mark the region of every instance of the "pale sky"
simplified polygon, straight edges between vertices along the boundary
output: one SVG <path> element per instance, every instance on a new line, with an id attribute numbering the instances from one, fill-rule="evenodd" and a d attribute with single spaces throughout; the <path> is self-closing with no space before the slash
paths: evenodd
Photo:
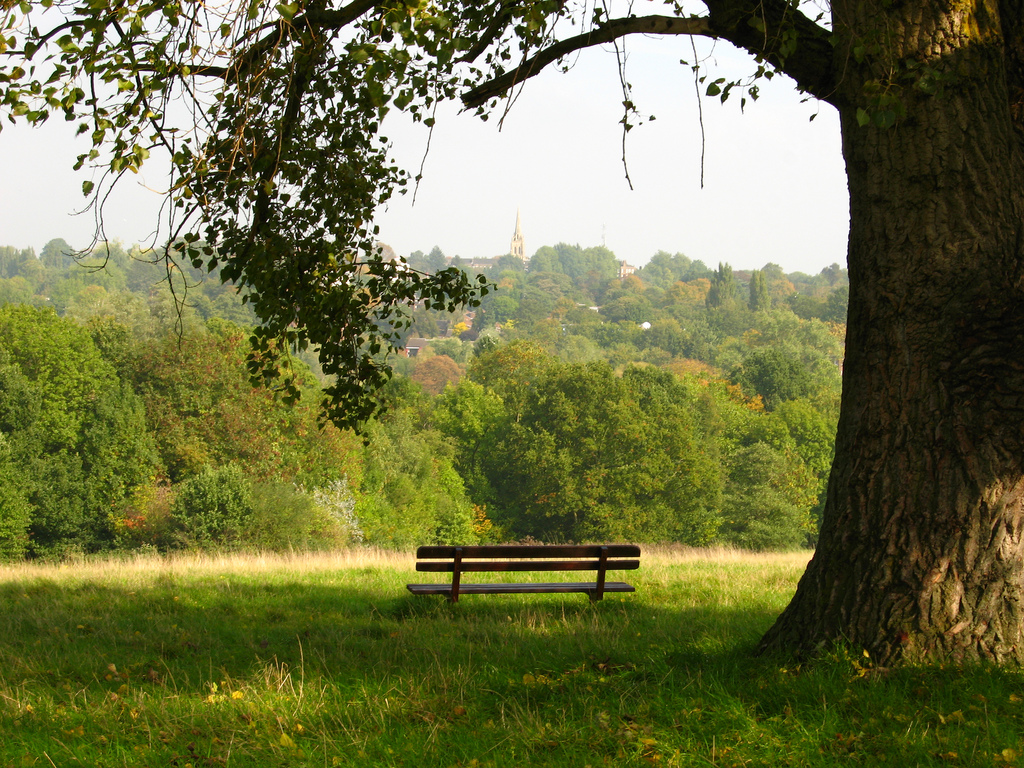
<path id="1" fill-rule="evenodd" d="M 680 252 L 714 267 L 723 260 L 742 270 L 776 262 L 786 271 L 817 272 L 835 261 L 844 266 L 848 228 L 848 202 L 837 115 L 830 106 L 801 100 L 789 81 L 781 77 L 762 85 L 762 97 L 741 113 L 736 95 L 723 106 L 717 98 L 702 98 L 705 135 L 704 189 L 701 185 L 700 121 L 692 70 L 678 61 L 694 59 L 688 38 L 629 40 L 628 76 L 637 108 L 658 118 L 632 130 L 627 139 L 627 157 L 634 190 L 628 188 L 621 161 L 621 94 L 613 52 L 598 49 L 582 52 L 569 74 L 550 71 L 526 84 L 499 131 L 497 116 L 486 122 L 452 108 L 439 113 L 417 198 L 396 196 L 378 218 L 382 239 L 401 255 L 438 246 L 449 256 L 484 257 L 506 254 L 519 210 L 528 253 L 559 242 L 589 246 L 605 244 L 620 258 L 640 267 L 657 251 Z M 5 126 L 0 134 L 0 244 L 40 249 L 50 238 L 61 237 L 77 248 L 88 244 L 95 228 L 91 214 L 71 215 L 82 206 L 81 184 L 88 176 L 71 172 L 77 154 L 89 146 L 73 139 L 71 128 L 56 117 L 39 130 Z M 145 186 L 158 189 L 165 183 L 155 166 L 127 182 L 107 207 L 106 234 L 127 244 L 146 241 L 153 227 L 159 197 Z M 426 129 L 397 123 L 388 129 L 398 161 L 415 174 L 426 144 Z M 703 45 L 711 78 L 749 73 L 754 64 L 725 44 Z"/>

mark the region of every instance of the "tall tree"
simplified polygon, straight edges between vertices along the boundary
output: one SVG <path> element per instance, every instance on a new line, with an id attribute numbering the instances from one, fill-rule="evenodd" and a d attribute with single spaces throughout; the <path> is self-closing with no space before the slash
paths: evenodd
<path id="1" fill-rule="evenodd" d="M 494 517 L 519 534 L 551 541 L 633 540 L 638 541 L 679 541 L 693 545 L 707 544 L 715 535 L 719 522 L 717 511 L 721 489 L 715 444 L 707 438 L 694 416 L 696 401 L 671 374 L 647 368 L 628 368 L 620 378 L 606 362 L 579 365 L 553 365 L 526 394 L 522 418 L 508 423 L 486 464 L 489 482 L 494 491 Z"/>
<path id="2" fill-rule="evenodd" d="M 735 301 L 738 289 L 731 265 L 720 263 L 717 271 L 712 279 L 710 290 L 707 297 L 707 306 L 711 308 L 730 308 Z"/>
<path id="3" fill-rule="evenodd" d="M 76 252 L 66 241 L 60 238 L 56 238 L 49 241 L 44 247 L 40 255 L 40 260 L 43 265 L 50 268 L 61 270 L 65 270 L 74 264 L 74 255 Z"/>
<path id="4" fill-rule="evenodd" d="M 332 414 L 344 422 L 367 413 L 368 392 L 387 375 L 370 354 L 389 340 L 371 321 L 391 321 L 402 304 L 425 292 L 431 304 L 470 299 L 469 284 L 453 271 L 422 280 L 369 256 L 373 210 L 401 181 L 378 135 L 380 120 L 394 106 L 427 120 L 436 99 L 464 93 L 468 106 L 481 106 L 570 53 L 635 34 L 696 35 L 726 40 L 754 55 L 758 74 L 779 72 L 839 112 L 851 199 L 849 323 L 842 417 L 818 549 L 791 605 L 765 638 L 763 647 L 808 650 L 838 638 L 863 646 L 877 659 L 978 658 L 1024 662 L 1024 366 L 1018 355 L 1024 333 L 1024 32 L 1022 0 L 946 3 L 923 0 L 834 0 L 828 22 L 806 16 L 802 5 L 784 0 L 702 0 L 707 12 L 689 16 L 678 0 L 666 3 L 669 15 L 612 14 L 563 0 L 249 2 L 210 7 L 195 0 L 135 5 L 57 1 L 54 13 L 8 2 L 1 38 L 8 51 L 0 81 L 0 101 L 12 116 L 39 123 L 54 111 L 82 121 L 100 161 L 114 178 L 137 168 L 151 151 L 164 147 L 173 161 L 171 241 L 185 258 L 228 263 L 222 274 L 250 286 L 257 313 L 266 321 L 253 371 L 272 374 L 275 348 L 266 337 L 320 344 L 325 371 L 342 377 L 329 395 Z M 203 114 L 199 133 L 173 124 L 172 115 Z M 197 109 L 165 110 L 168 100 L 184 93 Z M 707 90 L 725 96 L 743 87 L 717 79 Z"/>
<path id="5" fill-rule="evenodd" d="M 756 270 L 751 273 L 749 289 L 749 308 L 753 311 L 760 311 L 770 307 L 770 297 L 765 276 L 761 271 Z"/>

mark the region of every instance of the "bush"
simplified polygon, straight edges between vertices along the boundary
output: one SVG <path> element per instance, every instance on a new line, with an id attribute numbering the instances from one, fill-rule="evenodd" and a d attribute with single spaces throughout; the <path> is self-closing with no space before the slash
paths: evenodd
<path id="1" fill-rule="evenodd" d="M 355 501 L 345 478 L 309 492 L 286 482 L 253 483 L 236 464 L 221 468 L 207 467 L 194 477 L 176 486 L 155 485 L 139 489 L 111 520 L 117 547 L 121 549 L 165 549 L 177 547 L 205 549 L 241 547 L 274 551 L 337 548 L 363 542 L 363 534 L 354 514 Z"/>
<path id="2" fill-rule="evenodd" d="M 259 484 L 253 487 L 252 513 L 243 535 L 244 543 L 258 549 L 275 551 L 308 548 L 314 527 L 315 507 L 313 499 L 291 484 L 278 482 Z"/>
<path id="3" fill-rule="evenodd" d="M 236 546 L 242 542 L 245 531 L 253 516 L 253 490 L 249 480 L 236 464 L 214 468 L 207 466 L 196 475 L 180 484 L 171 511 L 179 544 L 191 548 L 207 549 Z"/>
<path id="4" fill-rule="evenodd" d="M 313 489 L 312 494 L 315 512 L 313 535 L 320 542 L 337 546 L 345 546 L 364 543 L 365 536 L 355 512 L 356 500 L 349 486 L 346 476 L 321 488 Z"/>
<path id="5" fill-rule="evenodd" d="M 174 545 L 175 521 L 172 511 L 175 497 L 175 488 L 165 484 L 149 484 L 137 488 L 130 498 L 121 508 L 119 514 L 111 514 L 111 526 L 113 530 L 115 547 L 122 550 L 153 549 L 163 551 Z"/>

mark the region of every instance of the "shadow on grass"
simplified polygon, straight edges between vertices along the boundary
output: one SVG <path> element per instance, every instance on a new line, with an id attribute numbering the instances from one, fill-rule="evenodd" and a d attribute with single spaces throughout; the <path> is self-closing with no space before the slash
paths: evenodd
<path id="1" fill-rule="evenodd" d="M 7 684 L 16 686 L 41 674 L 70 678 L 81 684 L 105 682 L 109 665 L 175 679 L 178 686 L 199 687 L 219 673 L 242 679 L 271 661 L 342 683 L 348 677 L 414 675 L 427 664 L 434 668 L 490 668 L 557 671 L 588 663 L 633 669 L 653 663 L 662 672 L 694 666 L 752 664 L 750 649 L 773 619 L 775 610 L 767 607 L 725 608 L 711 605 L 681 609 L 651 606 L 640 594 L 610 598 L 592 605 L 582 595 L 472 596 L 452 605 L 442 598 L 410 596 L 400 584 L 377 587 L 301 581 L 258 584 L 251 576 L 195 581 L 160 578 L 135 590 L 96 582 L 66 588 L 51 582 L 0 585 L 0 603 L 5 604 L 8 630 L 0 640 L 0 655 Z"/>
<path id="2" fill-rule="evenodd" d="M 681 582 L 648 585 L 636 593 L 591 604 L 582 595 L 470 596 L 457 604 L 406 594 L 401 575 L 368 571 L 316 574 L 296 580 L 278 575 L 160 577 L 136 587 L 86 581 L 74 587 L 46 581 L 0 585 L 6 628 L 0 642 L 0 714 L 5 730 L 21 735 L 8 754 L 42 762 L 47 739 L 84 734 L 68 753 L 101 766 L 115 742 L 120 750 L 108 764 L 136 764 L 123 756 L 136 749 L 162 755 L 167 764 L 234 764 L 302 764 L 312 754 L 320 765 L 598 765 L 834 765 L 840 763 L 919 765 L 1013 765 L 1024 751 L 1024 680 L 1018 671 L 989 668 L 873 670 L 868 659 L 840 648 L 804 668 L 751 655 L 758 638 L 770 625 L 786 597 L 752 588 L 743 600 L 721 598 Z M 88 738 L 89 727 L 107 734 Z"/>

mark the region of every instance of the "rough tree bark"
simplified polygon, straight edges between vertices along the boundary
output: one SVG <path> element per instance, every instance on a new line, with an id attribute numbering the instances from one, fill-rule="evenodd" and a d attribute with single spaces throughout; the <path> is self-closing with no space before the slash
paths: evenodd
<path id="1" fill-rule="evenodd" d="M 791 603 L 762 641 L 760 649 L 810 652 L 822 644 L 843 640 L 866 650 L 881 664 L 932 659 L 1024 662 L 1024 288 L 1024 167 L 1019 120 L 1019 5 L 916 3 L 838 0 L 833 7 L 839 80 L 833 103 L 840 109 L 851 202 L 849 261 L 851 287 L 841 418 L 819 545 Z M 861 126 L 857 110 L 866 105 L 895 104 L 898 120 L 892 127 Z M 898 103 L 876 98 L 890 88 Z"/>

